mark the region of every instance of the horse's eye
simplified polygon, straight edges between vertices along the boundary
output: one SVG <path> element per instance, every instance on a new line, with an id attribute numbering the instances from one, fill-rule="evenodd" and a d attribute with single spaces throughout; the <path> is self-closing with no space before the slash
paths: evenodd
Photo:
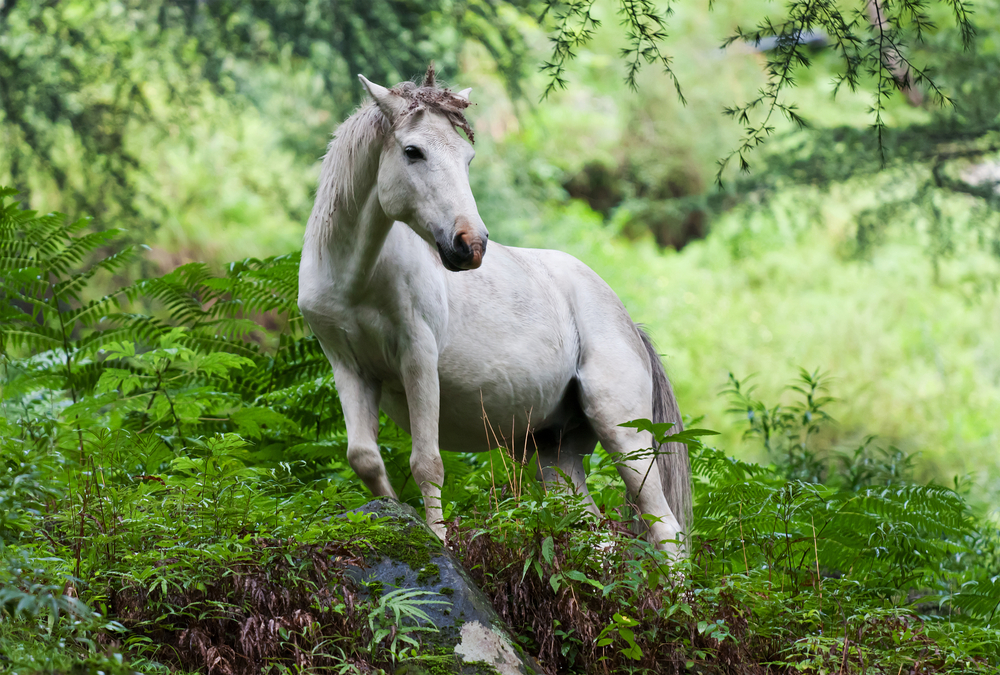
<path id="1" fill-rule="evenodd" d="M 404 153 L 409 160 L 414 161 L 425 159 L 423 152 L 418 148 L 414 146 L 405 146 Z"/>

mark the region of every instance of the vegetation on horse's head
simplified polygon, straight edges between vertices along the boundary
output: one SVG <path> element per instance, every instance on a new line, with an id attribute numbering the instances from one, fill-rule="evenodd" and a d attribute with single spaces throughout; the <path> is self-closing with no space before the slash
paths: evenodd
<path id="1" fill-rule="evenodd" d="M 410 81 L 400 83 L 390 89 L 389 92 L 404 99 L 409 102 L 399 119 L 407 117 L 421 110 L 428 110 L 444 115 L 452 125 L 463 130 L 471 143 L 474 143 L 474 133 L 463 111 L 472 103 L 468 98 L 446 88 L 437 87 L 436 74 L 433 63 L 430 63 L 422 84 L 418 85 Z"/>
<path id="2" fill-rule="evenodd" d="M 425 87 L 436 87 L 436 72 L 433 60 L 431 61 L 425 74 L 424 80 L 422 86 Z"/>

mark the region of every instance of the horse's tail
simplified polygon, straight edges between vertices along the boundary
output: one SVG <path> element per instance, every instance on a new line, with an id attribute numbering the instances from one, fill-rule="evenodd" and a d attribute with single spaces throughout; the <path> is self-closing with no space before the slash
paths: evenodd
<path id="1" fill-rule="evenodd" d="M 659 448 L 656 459 L 665 496 L 671 510 L 678 521 L 683 532 L 687 534 L 693 521 L 691 472 L 687 447 L 684 443 L 670 442 Z M 670 383 L 661 360 L 648 334 L 639 326 L 639 331 L 646 349 L 652 370 L 653 386 L 652 402 L 654 423 L 672 422 L 671 434 L 683 430 L 683 421 Z"/>

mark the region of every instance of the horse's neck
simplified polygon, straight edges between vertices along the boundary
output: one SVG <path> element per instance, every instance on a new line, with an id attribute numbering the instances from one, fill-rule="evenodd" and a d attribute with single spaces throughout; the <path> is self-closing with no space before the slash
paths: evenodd
<path id="1" fill-rule="evenodd" d="M 352 296 L 361 291 L 366 285 L 379 259 L 387 237 L 393 223 L 385 214 L 378 200 L 377 186 L 373 185 L 370 189 L 359 195 L 359 207 L 356 213 L 346 213 L 335 215 L 332 229 L 324 245 L 323 255 L 328 257 L 331 269 L 342 286 Z"/>
<path id="2" fill-rule="evenodd" d="M 348 126 L 351 121 L 362 122 L 371 117 L 370 110 L 357 113 L 364 119 L 348 121 L 334 139 L 324 160 L 315 204 L 307 227 L 304 255 L 314 255 L 334 277 L 335 285 L 346 293 L 348 298 L 355 297 L 364 289 L 376 264 L 393 223 L 379 204 L 377 179 L 378 161 L 382 143 L 382 133 L 358 135 L 356 130 Z"/>

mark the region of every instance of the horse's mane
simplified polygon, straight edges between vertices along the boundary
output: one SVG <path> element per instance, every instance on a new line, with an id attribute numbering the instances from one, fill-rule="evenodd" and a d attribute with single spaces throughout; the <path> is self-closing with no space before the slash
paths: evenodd
<path id="1" fill-rule="evenodd" d="M 445 88 L 438 87 L 433 63 L 431 63 L 425 76 L 423 84 L 419 86 L 409 81 L 400 83 L 389 91 L 410 101 L 409 108 L 396 120 L 397 125 L 405 118 L 421 110 L 429 110 L 442 114 L 450 121 L 452 125 L 463 130 L 468 137 L 470 142 L 474 144 L 474 133 L 463 112 L 470 104 L 469 100 L 456 94 Z"/>
<path id="2" fill-rule="evenodd" d="M 390 130 L 388 121 L 374 101 L 369 100 L 363 104 L 346 120 L 336 130 L 323 159 L 315 203 L 306 230 L 306 238 L 325 238 L 332 232 L 334 216 L 338 212 L 354 212 L 359 207 L 355 199 L 355 183 L 358 178 L 364 178 L 364 183 L 375 179 L 383 139 Z M 470 104 L 469 100 L 437 85 L 433 62 L 420 85 L 410 81 L 399 83 L 390 89 L 391 93 L 408 101 L 409 105 L 394 121 L 397 126 L 419 111 L 431 111 L 444 115 L 452 125 L 463 130 L 474 144 L 474 133 L 463 112 Z"/>

